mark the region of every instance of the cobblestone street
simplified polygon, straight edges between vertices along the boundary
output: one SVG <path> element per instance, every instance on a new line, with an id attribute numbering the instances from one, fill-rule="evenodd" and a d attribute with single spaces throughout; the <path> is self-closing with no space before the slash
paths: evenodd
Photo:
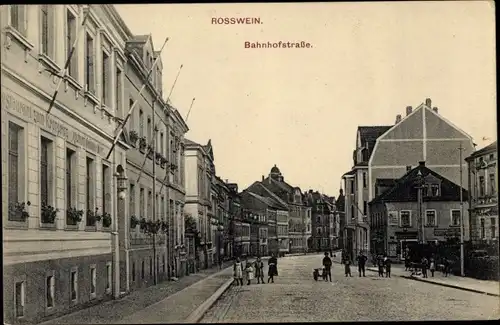
<path id="1" fill-rule="evenodd" d="M 345 266 L 338 264 L 333 265 L 333 282 L 314 281 L 312 277 L 312 268 L 320 266 L 322 257 L 318 255 L 285 257 L 278 260 L 279 274 L 274 284 L 256 284 L 240 287 L 232 286 L 205 315 L 201 322 L 288 322 L 311 321 L 399 321 L 422 320 L 458 320 L 495 319 L 499 317 L 498 298 L 398 277 L 386 278 L 379 278 L 376 273 L 367 271 L 365 278 L 359 278 L 356 267 L 350 267 L 353 277 L 345 278 L 343 270 Z"/>

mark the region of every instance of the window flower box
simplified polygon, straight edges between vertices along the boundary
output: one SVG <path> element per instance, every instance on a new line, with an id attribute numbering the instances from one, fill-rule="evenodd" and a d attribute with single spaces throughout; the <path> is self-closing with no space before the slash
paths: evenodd
<path id="1" fill-rule="evenodd" d="M 29 214 L 26 210 L 26 206 L 30 206 L 31 205 L 30 201 L 26 202 L 18 202 L 14 204 L 9 204 L 9 212 L 8 210 L 9 216 L 9 220 L 24 222 L 25 221 L 29 218 Z"/>
<path id="2" fill-rule="evenodd" d="M 144 136 L 139 139 L 139 148 L 140 152 L 145 153 L 146 147 L 147 149 L 147 145 L 146 136 L 145 138 Z"/>
<path id="3" fill-rule="evenodd" d="M 139 134 L 136 131 L 132 130 L 134 131 L 130 131 L 129 136 L 130 142 L 133 147 L 136 147 L 136 143 L 139 138 Z"/>
<path id="4" fill-rule="evenodd" d="M 156 164 L 160 165 L 162 161 L 163 156 L 162 155 L 160 152 L 156 152 L 155 154 L 155 158 Z"/>
<path id="5" fill-rule="evenodd" d="M 139 219 L 135 216 L 133 214 L 130 218 L 130 228 L 135 229 L 139 223 Z"/>
<path id="6" fill-rule="evenodd" d="M 101 216 L 99 216 L 97 212 L 98 210 L 98 208 L 96 208 L 95 211 L 90 210 L 87 210 L 87 226 L 90 227 L 95 226 L 96 222 L 100 220 Z"/>
<path id="7" fill-rule="evenodd" d="M 111 226 L 112 222 L 112 218 L 110 214 L 106 212 L 102 215 L 102 223 L 103 227 L 108 228 Z"/>
<path id="8" fill-rule="evenodd" d="M 167 158 L 162 156 L 160 162 L 160 164 L 162 168 L 166 168 L 168 162 Z"/>
<path id="9" fill-rule="evenodd" d="M 59 212 L 59 210 L 51 206 L 43 204 L 41 208 L 41 222 L 45 224 L 52 224 L 54 223 L 57 216 L 57 212 Z"/>
<path id="10" fill-rule="evenodd" d="M 147 157 L 152 160 L 154 159 L 154 152 L 153 147 L 152 145 L 148 145 L 147 148 Z"/>
<path id="11" fill-rule="evenodd" d="M 84 212 L 83 210 L 77 210 L 76 208 L 72 207 L 71 207 L 67 210 L 66 215 L 67 219 L 66 220 L 67 225 L 77 225 L 82 220 Z"/>

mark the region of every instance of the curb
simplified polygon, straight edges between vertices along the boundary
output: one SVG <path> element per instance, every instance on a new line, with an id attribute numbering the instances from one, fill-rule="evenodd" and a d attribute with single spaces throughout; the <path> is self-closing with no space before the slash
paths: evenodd
<path id="1" fill-rule="evenodd" d="M 418 277 L 401 275 L 400 277 L 417 281 L 424 282 L 441 286 L 467 291 L 492 296 L 499 297 L 500 295 L 500 294 L 496 294 L 479 290 L 463 287 L 458 286 L 444 283 L 429 281 L 419 278 Z"/>
<path id="2" fill-rule="evenodd" d="M 204 315 L 229 288 L 232 284 L 234 280 L 233 278 L 230 278 L 213 294 L 205 301 L 194 311 L 185 319 L 183 323 L 199 323 L 201 319 L 202 319 Z"/>

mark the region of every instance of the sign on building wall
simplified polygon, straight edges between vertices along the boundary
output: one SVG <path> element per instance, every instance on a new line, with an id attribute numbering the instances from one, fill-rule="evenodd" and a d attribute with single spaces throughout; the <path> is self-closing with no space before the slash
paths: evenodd
<path id="1" fill-rule="evenodd" d="M 391 225 L 397 225 L 399 224 L 399 220 L 398 213 L 397 211 L 389 211 L 388 214 L 388 224 Z"/>

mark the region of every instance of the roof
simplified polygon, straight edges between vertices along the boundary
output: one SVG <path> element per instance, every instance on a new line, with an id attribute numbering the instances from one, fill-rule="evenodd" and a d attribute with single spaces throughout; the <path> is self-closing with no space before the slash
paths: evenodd
<path id="1" fill-rule="evenodd" d="M 186 138 L 184 138 L 184 141 L 185 145 L 198 146 L 199 146 L 199 144 L 193 141 Z"/>
<path id="2" fill-rule="evenodd" d="M 344 176 L 348 176 L 353 175 L 356 173 L 356 169 L 355 171 L 354 169 L 350 171 L 343 174 L 342 177 L 343 178 Z"/>
<path id="3" fill-rule="evenodd" d="M 280 173 L 280 171 L 278 167 L 277 168 L 276 163 L 271 169 L 271 173 Z"/>
<path id="4" fill-rule="evenodd" d="M 256 182 L 249 187 L 256 186 L 265 191 L 269 196 L 269 198 L 271 198 L 279 204 L 283 208 L 287 210 L 288 210 L 288 204 L 270 190 L 260 182 Z"/>
<path id="5" fill-rule="evenodd" d="M 377 178 L 376 181 L 376 185 L 382 186 L 385 187 L 394 186 L 394 185 L 397 180 L 398 179 L 386 178 Z"/>
<path id="6" fill-rule="evenodd" d="M 360 138 L 361 144 L 362 146 L 367 145 L 369 155 L 368 158 L 370 157 L 375 145 L 377 139 L 392 127 L 392 126 L 358 126 L 358 130 Z"/>
<path id="7" fill-rule="evenodd" d="M 150 35 L 135 35 L 128 41 L 135 42 L 139 42 L 143 43 L 147 42 L 150 37 Z"/>
<path id="8" fill-rule="evenodd" d="M 256 198 L 262 202 L 269 206 L 277 209 L 281 209 L 282 207 L 276 202 L 273 199 L 264 197 L 257 194 L 249 191 L 244 191 L 247 193 Z"/>
<path id="9" fill-rule="evenodd" d="M 417 202 L 417 190 L 415 187 L 419 178 L 418 173 L 420 172 L 424 179 L 430 177 L 436 178 L 441 181 L 440 195 L 436 197 L 426 197 L 424 201 L 460 201 L 460 187 L 451 181 L 425 166 L 424 164 L 420 164 L 420 165 L 406 173 L 404 176 L 397 180 L 394 186 L 378 196 L 369 203 L 372 204 L 382 202 Z M 467 191 L 462 188 L 463 200 L 467 201 Z"/>
<path id="10" fill-rule="evenodd" d="M 494 141 L 494 142 L 472 153 L 468 158 L 472 158 L 480 156 L 487 153 L 496 151 L 497 149 L 497 141 Z"/>

